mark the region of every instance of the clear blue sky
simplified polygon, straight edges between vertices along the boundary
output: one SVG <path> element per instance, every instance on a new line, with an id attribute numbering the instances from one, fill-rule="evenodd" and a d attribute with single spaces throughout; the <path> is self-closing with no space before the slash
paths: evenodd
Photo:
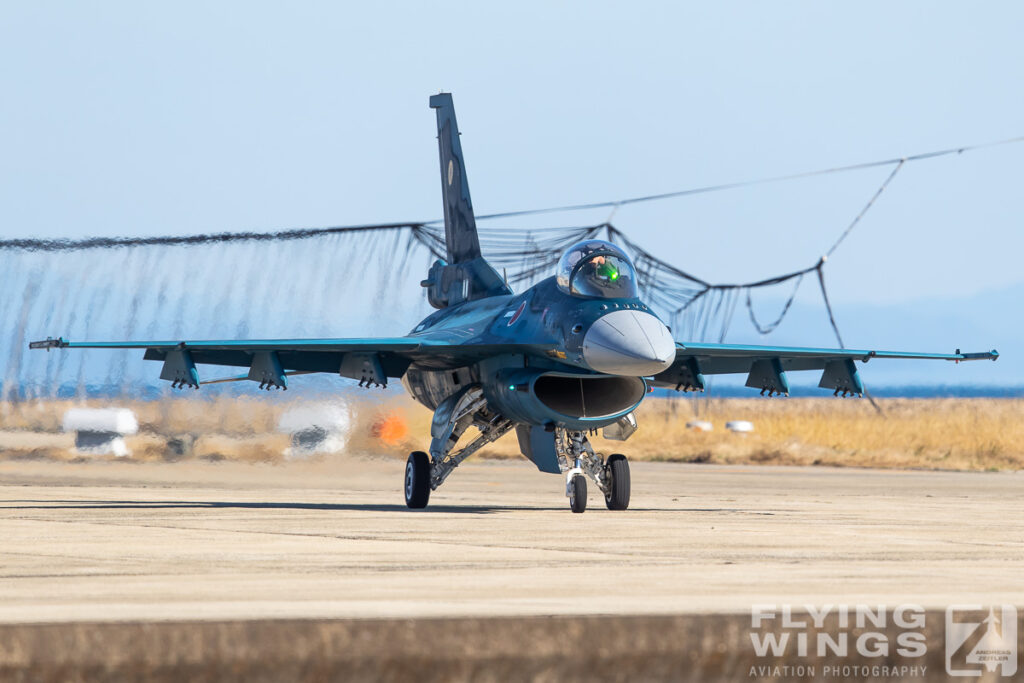
<path id="1" fill-rule="evenodd" d="M 835 3 L 355 3 L 25 3 L 7 3 L 0 14 L 0 215 L 5 236 L 133 235 L 330 225 L 435 218 L 441 213 L 433 118 L 426 99 L 439 89 L 454 92 L 476 209 L 479 213 L 623 197 L 882 158 L 1024 134 L 1024 6 L 1019 3 L 883 2 Z M 975 293 L 1022 283 L 1024 144 L 909 165 L 829 266 L 830 283 L 837 301 L 869 303 Z M 813 263 L 868 198 L 888 171 L 876 170 L 622 209 L 615 222 L 654 252 L 714 282 L 765 277 Z M 604 220 L 606 211 L 542 218 L 548 224 L 582 224 Z"/>

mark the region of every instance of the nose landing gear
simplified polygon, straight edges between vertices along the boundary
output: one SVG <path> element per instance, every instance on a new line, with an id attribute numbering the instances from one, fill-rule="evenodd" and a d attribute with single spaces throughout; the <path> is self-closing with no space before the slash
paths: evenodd
<path id="1" fill-rule="evenodd" d="M 624 510 L 628 508 L 631 486 L 628 459 L 623 454 L 612 454 L 603 462 L 600 455 L 594 452 L 584 432 L 572 432 L 565 430 L 558 430 L 556 437 L 556 448 L 563 471 L 566 475 L 566 492 L 572 512 L 581 513 L 585 511 L 587 502 L 587 478 L 591 478 L 604 494 L 606 505 L 609 510 Z"/>

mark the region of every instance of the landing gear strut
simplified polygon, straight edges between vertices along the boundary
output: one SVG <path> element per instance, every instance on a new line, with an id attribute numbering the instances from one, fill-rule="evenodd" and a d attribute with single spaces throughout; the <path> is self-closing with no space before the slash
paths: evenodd
<path id="1" fill-rule="evenodd" d="M 613 454 L 604 462 L 600 455 L 594 452 L 584 432 L 567 430 L 557 427 L 555 442 L 560 465 L 566 476 L 566 495 L 569 499 L 571 510 L 575 513 L 583 513 L 586 508 L 587 485 L 586 478 L 592 479 L 604 494 L 606 505 L 610 510 L 624 510 L 628 507 L 630 496 L 630 477 L 628 461 L 623 454 Z"/>
<path id="2" fill-rule="evenodd" d="M 431 429 L 432 440 L 429 455 L 420 451 L 411 453 L 407 462 L 405 476 L 405 498 L 408 508 L 425 508 L 431 491 L 437 489 L 461 462 L 485 445 L 498 439 L 513 427 L 514 423 L 489 409 L 478 385 L 472 385 L 445 400 L 435 411 Z M 476 427 L 480 432 L 478 436 L 460 450 L 454 450 L 459 440 L 470 426 Z"/>

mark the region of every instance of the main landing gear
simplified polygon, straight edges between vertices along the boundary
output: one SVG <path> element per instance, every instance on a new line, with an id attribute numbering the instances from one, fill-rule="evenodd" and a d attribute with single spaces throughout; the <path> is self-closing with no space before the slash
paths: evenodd
<path id="1" fill-rule="evenodd" d="M 421 509 L 426 507 L 431 491 L 437 489 L 460 463 L 483 446 L 496 440 L 514 427 L 514 423 L 489 409 L 478 385 L 472 385 L 442 402 L 435 411 L 431 429 L 432 438 L 429 455 L 421 451 L 412 452 L 407 461 L 405 475 L 405 499 L 408 508 Z M 463 448 L 456 450 L 455 445 L 470 426 L 477 427 L 479 435 Z"/>
<path id="2" fill-rule="evenodd" d="M 608 510 L 626 510 L 630 499 L 630 472 L 627 458 L 621 454 L 612 454 L 596 471 L 592 464 L 595 460 L 599 463 L 601 458 L 592 452 L 576 460 L 576 466 L 567 470 L 566 493 L 573 513 L 583 513 L 587 508 L 587 475 L 591 476 L 603 492 Z M 410 454 L 406 463 L 404 492 L 407 506 L 413 509 L 421 509 L 427 506 L 432 489 L 441 484 L 432 485 L 432 467 L 430 458 L 426 452 L 416 451 Z"/>
<path id="3" fill-rule="evenodd" d="M 405 501 L 409 508 L 420 509 L 427 507 L 431 491 L 437 489 L 461 462 L 485 445 L 494 441 L 512 429 L 514 423 L 489 409 L 479 386 L 471 386 L 445 400 L 435 411 L 431 429 L 432 439 L 430 452 L 415 451 L 410 454 L 406 464 L 404 482 Z M 612 454 L 605 460 L 594 452 L 584 432 L 555 428 L 553 438 L 559 468 L 566 476 L 566 495 L 573 513 L 583 513 L 587 505 L 587 478 L 591 479 L 604 494 L 606 505 L 610 510 L 626 510 L 630 497 L 630 474 L 627 458 L 620 454 Z M 461 449 L 454 448 L 469 426 L 477 427 L 478 436 Z"/>

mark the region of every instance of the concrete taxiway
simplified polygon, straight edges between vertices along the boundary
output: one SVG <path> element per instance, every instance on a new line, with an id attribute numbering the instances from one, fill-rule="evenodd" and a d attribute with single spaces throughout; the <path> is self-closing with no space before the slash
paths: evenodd
<path id="1" fill-rule="evenodd" d="M 222 463 L 135 464 L 9 461 L 0 465 L 0 623 L 138 620 L 486 616 L 502 615 L 744 613 L 754 604 L 914 604 L 939 608 L 954 603 L 1024 603 L 1024 473 L 974 473 L 633 463 L 633 502 L 627 512 L 610 512 L 592 485 L 588 512 L 577 516 L 568 511 L 563 478 L 539 473 L 525 461 L 469 462 L 457 470 L 424 511 L 406 510 L 401 495 L 403 460 L 355 458 L 275 466 Z"/>

